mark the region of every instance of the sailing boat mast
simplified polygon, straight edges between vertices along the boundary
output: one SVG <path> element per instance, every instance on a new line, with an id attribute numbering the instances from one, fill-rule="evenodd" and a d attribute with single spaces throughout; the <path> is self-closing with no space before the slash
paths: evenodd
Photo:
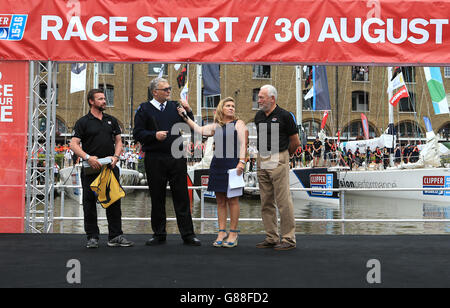
<path id="1" fill-rule="evenodd" d="M 197 109 L 196 120 L 198 125 L 202 125 L 201 121 L 202 117 L 201 107 L 202 97 L 202 66 L 201 64 L 197 64 L 197 73 L 196 77 L 197 77 L 196 81 L 197 87 Z"/>
<path id="2" fill-rule="evenodd" d="M 301 81 L 302 83 L 301 72 L 301 66 L 298 65 L 295 67 L 296 71 L 296 114 L 297 124 L 298 126 L 302 125 L 302 88 Z"/>
<path id="3" fill-rule="evenodd" d="M 395 142 L 394 135 L 394 107 L 392 104 L 388 103 L 388 111 L 389 119 L 388 117 L 389 122 L 388 127 L 388 134 L 389 134 L 393 135 L 392 139 L 393 145 L 392 143 L 392 147 L 389 152 L 390 152 L 390 166 L 393 167 L 394 165 L 394 151 L 395 147 L 394 140 Z M 390 82 L 392 78 L 392 67 L 387 67 L 388 73 L 388 101 L 389 103 L 393 95 L 393 90 L 390 86 Z"/>
<path id="4" fill-rule="evenodd" d="M 394 122 L 394 114 L 393 105 L 389 103 L 388 105 L 389 107 L 388 111 L 389 113 L 389 127 L 393 126 Z M 390 82 L 392 78 L 392 68 L 388 67 L 388 84 L 389 85 Z M 389 102 L 393 95 L 393 93 L 392 89 L 388 86 L 388 88 L 388 98 Z"/>
<path id="5" fill-rule="evenodd" d="M 94 63 L 93 68 L 93 88 L 96 89 L 97 89 L 99 85 L 98 81 L 99 83 L 98 75 L 99 69 L 99 65 L 98 63 Z"/>

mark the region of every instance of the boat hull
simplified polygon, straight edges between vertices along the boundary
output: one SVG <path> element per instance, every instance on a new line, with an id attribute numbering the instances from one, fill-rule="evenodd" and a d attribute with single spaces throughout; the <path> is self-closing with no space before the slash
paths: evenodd
<path id="1" fill-rule="evenodd" d="M 450 203 L 450 191 L 443 191 L 438 188 L 450 188 L 450 168 L 425 168 L 423 169 L 391 169 L 376 171 L 338 171 L 339 188 L 364 188 L 379 189 L 375 191 L 347 191 L 346 194 L 350 194 L 377 197 L 382 196 L 386 198 L 407 199 L 437 202 L 445 202 Z M 436 188 L 436 190 L 430 191 L 385 191 L 384 188 Z"/>
<path id="2" fill-rule="evenodd" d="M 325 168 L 295 168 L 290 170 L 289 175 L 289 180 L 292 198 L 294 200 L 305 200 L 314 203 L 325 203 L 331 205 L 339 205 L 339 196 L 338 192 L 322 190 L 328 188 L 338 188 L 337 173 L 332 171 L 329 171 Z M 250 186 L 258 188 L 257 176 L 257 172 L 251 172 L 246 175 L 247 183 L 253 181 L 255 184 Z M 245 189 L 245 194 L 255 195 L 259 195 L 259 189 Z M 311 190 L 309 191 L 296 190 L 303 188 L 316 188 L 321 189 L 316 191 Z"/>

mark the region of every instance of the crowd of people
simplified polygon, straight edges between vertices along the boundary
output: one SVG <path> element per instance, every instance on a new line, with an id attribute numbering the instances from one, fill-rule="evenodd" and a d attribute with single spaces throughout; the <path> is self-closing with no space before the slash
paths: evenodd
<path id="1" fill-rule="evenodd" d="M 132 143 L 123 147 L 118 163 L 121 169 L 122 168 L 137 170 L 138 164 L 141 159 L 143 159 L 143 152 L 140 151 L 140 147 L 139 143 L 137 144 Z M 55 166 L 58 170 L 63 168 L 70 167 L 80 162 L 80 158 L 75 155 L 68 144 L 63 145 L 59 144 L 55 148 L 55 154 L 62 154 L 63 158 L 60 163 L 57 167 Z M 37 154 L 44 154 L 46 153 L 42 150 Z"/>
<path id="2" fill-rule="evenodd" d="M 350 149 L 340 149 L 333 140 L 325 139 L 323 145 L 318 136 L 313 143 L 298 147 L 296 151 L 290 158 L 290 164 L 291 168 L 302 167 L 324 167 L 337 166 L 348 167 L 352 170 L 364 166 L 373 165 L 374 169 L 378 169 L 381 165 L 386 169 L 390 164 L 390 153 L 388 148 L 384 148 L 377 147 L 373 151 L 369 147 L 363 150 L 357 148 L 354 152 Z M 417 145 L 409 144 L 405 146 L 401 146 L 398 144 L 393 151 L 394 155 L 394 163 L 397 167 L 402 161 L 405 163 L 414 163 L 418 161 L 420 152 Z"/>

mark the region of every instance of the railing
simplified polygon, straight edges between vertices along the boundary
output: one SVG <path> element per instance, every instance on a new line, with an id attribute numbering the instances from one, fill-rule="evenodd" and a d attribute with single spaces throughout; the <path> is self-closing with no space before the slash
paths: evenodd
<path id="1" fill-rule="evenodd" d="M 345 218 L 345 192 L 370 191 L 445 191 L 450 191 L 450 188 L 290 188 L 291 191 L 311 191 L 318 192 L 322 191 L 329 192 L 340 192 L 339 202 L 341 218 L 325 219 L 299 218 L 294 219 L 297 222 L 334 222 L 338 223 L 355 222 L 364 222 L 368 223 L 379 222 L 393 223 L 412 222 L 441 222 L 439 223 L 450 222 L 450 219 L 365 219 L 351 219 Z M 200 204 L 201 208 L 200 213 L 200 217 L 196 218 L 192 217 L 193 221 L 215 221 L 218 219 L 214 217 L 205 217 L 205 204 L 204 191 L 208 188 L 204 186 L 189 186 L 188 190 L 201 190 Z M 65 195 L 64 188 L 81 188 L 81 185 L 57 185 L 56 188 L 63 188 L 61 192 L 61 213 L 64 213 L 64 201 Z M 152 219 L 148 217 L 143 218 L 135 217 L 123 217 L 122 221 L 149 221 Z M 83 217 L 68 217 L 60 216 L 53 219 L 62 221 L 67 220 L 83 220 Z M 148 190 L 148 186 L 123 186 L 124 189 L 144 190 Z M 261 222 L 262 218 L 240 218 L 239 221 Z M 260 190 L 256 187 L 245 187 L 245 191 Z M 168 217 L 167 221 L 175 221 L 176 217 Z M 98 217 L 99 220 L 106 220 L 106 217 Z"/>

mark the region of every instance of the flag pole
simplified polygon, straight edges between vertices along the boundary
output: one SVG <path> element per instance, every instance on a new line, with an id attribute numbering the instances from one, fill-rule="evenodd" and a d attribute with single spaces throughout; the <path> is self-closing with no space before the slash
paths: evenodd
<path id="1" fill-rule="evenodd" d="M 389 85 L 391 81 L 392 77 L 392 69 L 389 69 L 389 66 L 388 69 L 388 100 L 389 102 L 393 95 L 393 90 Z M 389 111 L 388 109 L 389 115 L 389 126 L 393 125 L 394 121 L 394 112 L 393 105 L 389 103 L 388 105 L 389 107 Z"/>
<path id="2" fill-rule="evenodd" d="M 388 129 L 388 133 L 392 134 L 392 147 L 389 151 L 390 153 L 389 158 L 391 168 L 392 167 L 394 167 L 394 151 L 395 147 L 394 140 L 395 142 L 394 135 L 394 106 L 390 103 L 389 103 L 393 95 L 393 90 L 390 86 L 390 84 L 392 77 L 393 72 L 392 69 L 394 68 L 388 68 L 388 108 L 389 120 Z"/>
<path id="3" fill-rule="evenodd" d="M 202 114 L 201 110 L 202 96 L 202 66 L 201 64 L 197 64 L 197 81 L 196 79 L 197 85 L 197 109 L 196 120 L 198 125 L 202 125 L 201 122 Z"/>
<path id="4" fill-rule="evenodd" d="M 99 83 L 98 75 L 99 69 L 99 65 L 96 61 L 96 63 L 94 63 L 93 68 L 93 88 L 96 89 L 97 89 L 99 85 L 98 81 Z"/>
<path id="5" fill-rule="evenodd" d="M 301 80 L 302 82 L 301 75 L 301 66 L 298 65 L 294 68 L 296 68 L 296 114 L 297 124 L 298 126 L 302 125 L 302 89 Z"/>

